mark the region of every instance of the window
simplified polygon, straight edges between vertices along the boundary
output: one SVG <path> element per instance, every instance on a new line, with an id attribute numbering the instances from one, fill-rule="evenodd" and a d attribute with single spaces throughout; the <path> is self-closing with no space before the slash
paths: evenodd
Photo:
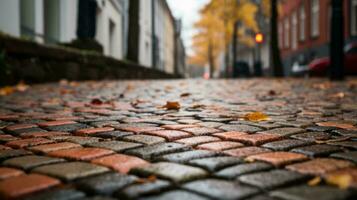
<path id="1" fill-rule="evenodd" d="M 289 48 L 290 39 L 290 35 L 289 31 L 290 29 L 289 18 L 286 18 L 284 22 L 284 46 L 285 48 Z"/>
<path id="2" fill-rule="evenodd" d="M 306 5 L 302 4 L 299 9 L 299 37 L 300 41 L 304 41 L 305 39 L 305 27 L 306 21 L 305 6 Z"/>
<path id="3" fill-rule="evenodd" d="M 298 32 L 297 27 L 297 14 L 295 11 L 292 15 L 292 37 L 291 35 L 292 48 L 295 49 L 297 48 L 297 36 Z"/>
<path id="4" fill-rule="evenodd" d="M 351 3 L 351 10 L 352 8 L 351 13 L 351 35 L 352 35 L 356 36 L 357 34 L 357 0 L 352 0 Z"/>
<path id="5" fill-rule="evenodd" d="M 312 0 L 311 3 L 312 3 L 311 10 L 311 36 L 314 37 L 318 36 L 319 34 L 319 4 L 319 0 Z"/>

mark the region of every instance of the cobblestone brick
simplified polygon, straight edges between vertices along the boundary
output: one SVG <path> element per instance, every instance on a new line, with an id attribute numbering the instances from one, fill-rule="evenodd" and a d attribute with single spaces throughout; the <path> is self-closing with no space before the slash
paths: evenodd
<path id="1" fill-rule="evenodd" d="M 24 139 L 12 141 L 6 143 L 6 147 L 7 146 L 14 148 L 23 148 L 33 146 L 44 144 L 52 143 L 53 141 L 43 138 L 31 138 L 29 139 Z"/>
<path id="2" fill-rule="evenodd" d="M 79 188 L 80 189 L 87 192 L 88 193 L 94 195 L 110 195 L 114 193 L 115 191 L 125 187 L 126 186 L 132 183 L 136 180 L 136 177 L 132 176 L 115 173 L 107 173 L 105 174 L 104 174 L 80 180 L 77 184 Z"/>
<path id="3" fill-rule="evenodd" d="M 165 142 L 165 139 L 161 137 L 146 135 L 130 135 L 132 136 L 127 136 L 123 138 L 123 140 L 131 142 L 136 142 L 148 145 L 152 145 L 160 143 Z"/>
<path id="4" fill-rule="evenodd" d="M 134 184 L 126 187 L 119 192 L 117 192 L 116 196 L 123 199 L 132 199 L 137 198 L 141 196 L 153 194 L 156 194 L 171 187 L 171 185 L 169 181 L 159 180 L 158 179 L 156 180 L 151 182 Z"/>
<path id="5" fill-rule="evenodd" d="M 295 164 L 287 166 L 286 168 L 290 170 L 296 171 L 300 173 L 316 175 L 322 175 L 327 173 L 328 172 L 334 171 L 342 168 L 351 167 L 353 164 L 351 162 L 347 161 L 333 159 L 327 158 L 318 158 L 320 159 L 316 159 L 309 161 Z"/>
<path id="6" fill-rule="evenodd" d="M 246 135 L 248 134 L 244 132 L 232 131 L 228 131 L 230 132 L 217 133 L 213 135 L 221 138 L 225 140 L 230 140 L 237 141 L 241 136 Z"/>
<path id="7" fill-rule="evenodd" d="M 71 162 L 67 163 L 64 163 L 54 164 L 43 166 L 38 167 L 33 170 L 33 172 L 38 173 L 45 174 L 59 178 L 63 180 L 68 181 L 74 180 L 79 178 L 83 178 L 89 176 L 98 174 L 103 173 L 108 171 L 108 168 L 87 163 L 81 162 Z"/>
<path id="8" fill-rule="evenodd" d="M 109 132 L 114 130 L 114 128 L 110 127 L 103 127 L 101 128 L 94 128 L 80 129 L 75 131 L 75 135 L 83 136 L 92 135 L 99 133 L 105 132 Z"/>
<path id="9" fill-rule="evenodd" d="M 162 130 L 162 128 L 158 127 L 139 127 L 131 126 L 133 127 L 128 126 L 124 127 L 118 126 L 120 127 L 116 126 L 112 126 L 115 128 L 118 128 L 119 130 L 131 132 L 138 133 L 136 134 L 140 133 L 152 131 Z"/>
<path id="10" fill-rule="evenodd" d="M 175 130 L 179 130 L 187 128 L 191 128 L 196 127 L 199 125 L 195 125 L 181 124 L 176 124 L 172 125 L 165 125 L 161 126 L 162 128 Z"/>
<path id="11" fill-rule="evenodd" d="M 202 144 L 197 146 L 196 148 L 201 149 L 215 151 L 222 151 L 226 150 L 240 147 L 244 146 L 244 145 L 238 142 L 222 141 L 218 142 L 214 142 Z"/>
<path id="12" fill-rule="evenodd" d="M 31 155 L 27 156 L 25 156 L 13 158 L 7 160 L 3 162 L 4 165 L 9 166 L 20 168 L 24 170 L 28 170 L 35 167 L 43 165 L 56 163 L 65 161 L 63 159 L 47 157 L 43 156 Z"/>
<path id="13" fill-rule="evenodd" d="M 142 198 L 139 200 L 168 200 L 166 199 L 175 200 L 180 200 L 184 199 L 195 200 L 208 200 L 208 198 L 201 196 L 198 195 L 194 193 L 189 192 L 182 190 L 172 190 L 174 191 L 169 191 L 161 194 L 161 195 L 146 198 Z"/>
<path id="14" fill-rule="evenodd" d="M 185 184 L 183 187 L 184 188 L 188 190 L 192 191 L 205 195 L 215 199 L 242 199 L 253 195 L 258 193 L 260 192 L 256 189 L 248 186 L 244 186 L 234 182 L 227 181 L 215 179 L 207 179 L 205 180 L 200 180 Z"/>
<path id="15" fill-rule="evenodd" d="M 102 139 L 100 138 L 95 137 L 91 137 L 73 136 L 57 136 L 53 137 L 50 137 L 51 141 L 52 140 L 63 142 L 67 142 L 76 143 L 82 145 L 86 145 L 92 143 L 98 142 Z"/>
<path id="16" fill-rule="evenodd" d="M 238 180 L 246 184 L 255 186 L 265 190 L 268 190 L 276 188 L 282 186 L 287 186 L 287 185 L 307 180 L 308 176 L 300 174 L 295 172 L 284 170 L 283 170 L 277 169 L 279 170 L 274 170 L 266 172 L 261 172 L 252 174 L 244 175 L 239 177 Z"/>
<path id="17" fill-rule="evenodd" d="M 342 149 L 338 147 L 330 145 L 318 144 L 319 145 L 314 145 L 302 147 L 294 148 L 292 151 L 292 152 L 301 153 L 312 157 L 327 156 L 327 155 L 341 151 L 342 151 Z"/>
<path id="18" fill-rule="evenodd" d="M 19 170 L 12 168 L 4 167 L 0 167 L 0 181 L 4 179 L 5 179 L 16 176 L 22 175 L 24 173 L 20 170 Z"/>
<path id="19" fill-rule="evenodd" d="M 112 131 L 108 132 L 104 132 L 95 134 L 96 138 L 97 137 L 112 139 L 122 139 L 123 137 L 132 135 L 134 134 L 130 132 L 116 131 Z"/>
<path id="20" fill-rule="evenodd" d="M 6 131 L 9 133 L 15 136 L 25 135 L 26 134 L 36 132 L 46 132 L 46 130 L 36 127 L 32 127 L 34 128 L 18 129 L 11 131 Z"/>
<path id="21" fill-rule="evenodd" d="M 285 140 L 277 141 L 264 144 L 264 145 L 261 146 L 264 147 L 277 151 L 286 151 L 294 148 L 299 147 L 305 146 L 313 144 L 313 142 L 302 140 L 291 139 L 287 139 Z"/>
<path id="22" fill-rule="evenodd" d="M 0 137 L 0 143 L 5 143 L 11 141 L 17 140 L 20 139 L 11 135 L 5 134 L 1 134 Z"/>
<path id="23" fill-rule="evenodd" d="M 56 151 L 66 149 L 82 147 L 78 144 L 67 142 L 60 142 L 62 143 L 58 143 L 50 144 L 40 145 L 28 148 L 31 149 L 29 150 L 39 153 L 48 153 L 52 151 Z"/>
<path id="24" fill-rule="evenodd" d="M 177 140 L 174 142 L 182 143 L 186 145 L 194 146 L 197 145 L 210 142 L 220 141 L 220 139 L 216 137 L 208 136 L 196 136 L 194 137 L 186 138 L 178 140 Z"/>
<path id="25" fill-rule="evenodd" d="M 31 152 L 21 149 L 15 150 L 9 149 L 5 149 L 7 150 L 0 150 L 0 161 L 2 161 L 9 158 L 21 156 L 27 155 L 31 154 Z"/>
<path id="26" fill-rule="evenodd" d="M 333 136 L 329 133 L 323 132 L 307 132 L 305 133 L 298 134 L 291 136 L 291 137 L 296 139 L 309 141 L 314 142 L 317 140 L 327 140 L 331 138 Z"/>
<path id="27" fill-rule="evenodd" d="M 271 152 L 269 149 L 258 147 L 242 147 L 244 148 L 240 148 L 228 150 L 224 151 L 224 153 L 232 156 L 239 157 L 246 157 L 251 155 L 255 155 L 257 154 Z"/>
<path id="28" fill-rule="evenodd" d="M 210 151 L 202 150 L 191 150 L 193 151 L 188 151 L 176 153 L 168 154 L 158 157 L 157 160 L 164 161 L 173 162 L 177 162 L 181 163 L 186 162 L 190 160 L 195 159 L 209 157 L 216 155 L 216 153 Z"/>
<path id="29" fill-rule="evenodd" d="M 233 165 L 239 163 L 243 162 L 242 161 L 241 159 L 234 157 L 223 156 L 219 157 L 206 158 L 191 160 L 189 163 L 206 169 L 210 171 L 216 171 L 225 167 Z"/>
<path id="30" fill-rule="evenodd" d="M 66 149 L 49 152 L 48 155 L 56 157 L 58 157 L 75 160 L 91 160 L 95 158 L 104 156 L 115 153 L 112 151 L 100 148 L 72 148 L 70 149 Z"/>
<path id="31" fill-rule="evenodd" d="M 334 187 L 326 186 L 317 186 L 311 187 L 304 185 L 300 185 L 302 186 L 293 186 L 288 188 L 275 191 L 274 190 L 271 194 L 272 196 L 283 200 L 290 200 L 294 199 L 299 200 L 309 199 L 320 200 L 328 200 L 347 199 L 352 198 L 354 194 L 352 192 L 345 190 L 340 190 Z"/>
<path id="32" fill-rule="evenodd" d="M 357 141 L 343 141 L 341 142 L 337 142 L 327 143 L 330 145 L 338 146 L 342 147 L 351 148 L 357 150 Z"/>
<path id="33" fill-rule="evenodd" d="M 242 175 L 256 172 L 269 170 L 273 168 L 273 166 L 269 164 L 260 162 L 253 162 L 255 163 L 251 163 L 237 164 L 239 165 L 229 167 L 221 170 L 216 173 L 215 172 L 215 176 L 222 178 L 231 179 L 233 179 L 237 177 Z"/>
<path id="34" fill-rule="evenodd" d="M 274 134 L 286 137 L 289 136 L 300 133 L 304 132 L 304 129 L 300 128 L 297 128 L 287 127 L 285 128 L 278 128 L 265 131 L 263 132 L 265 133 Z"/>
<path id="35" fill-rule="evenodd" d="M 116 141 L 104 141 L 102 142 L 91 143 L 86 146 L 92 147 L 95 147 L 107 149 L 118 152 L 123 152 L 123 151 L 139 147 L 143 146 L 142 144 L 130 142 Z"/>
<path id="36" fill-rule="evenodd" d="M 331 157 L 334 157 L 335 158 L 348 160 L 354 162 L 356 165 L 357 163 L 357 152 L 355 151 L 348 151 L 350 152 L 336 153 L 331 155 Z"/>
<path id="37" fill-rule="evenodd" d="M 192 135 L 188 133 L 183 131 L 171 130 L 157 130 L 159 131 L 154 131 L 146 132 L 146 134 L 148 134 L 165 138 L 170 141 L 179 139 L 191 136 Z"/>
<path id="38" fill-rule="evenodd" d="M 0 197 L 7 199 L 17 198 L 33 192 L 39 191 L 60 184 L 60 183 L 61 182 L 56 179 L 45 176 L 43 175 L 32 174 L 28 175 L 22 175 L 6 179 L 0 182 Z"/>
<path id="39" fill-rule="evenodd" d="M 72 124 L 76 124 L 78 122 L 67 120 L 57 120 L 55 121 L 49 121 L 38 123 L 38 126 L 43 127 L 57 126 L 66 125 Z"/>
<path id="40" fill-rule="evenodd" d="M 35 194 L 25 198 L 27 200 L 69 200 L 82 199 L 85 197 L 85 193 L 82 192 L 71 188 L 62 188 L 60 189 L 54 189 L 43 191 L 40 192 L 42 193 L 35 193 Z"/>
<path id="41" fill-rule="evenodd" d="M 185 145 L 177 143 L 160 143 L 154 145 L 138 148 L 131 150 L 127 151 L 127 153 L 138 156 L 144 159 L 153 159 L 153 157 L 158 156 L 165 154 L 177 152 L 182 151 L 187 149 L 189 148 Z"/>
<path id="42" fill-rule="evenodd" d="M 75 124 L 70 124 L 55 126 L 49 126 L 44 129 L 51 131 L 68 132 L 72 132 L 77 130 L 82 129 L 90 128 L 90 126 L 84 124 L 78 123 L 73 123 Z"/>
<path id="43" fill-rule="evenodd" d="M 235 138 L 235 140 L 246 144 L 251 145 L 257 146 L 265 143 L 270 142 L 281 139 L 281 136 L 274 134 L 262 133 L 259 133 L 255 134 L 242 134 L 242 135 Z"/>
<path id="44" fill-rule="evenodd" d="M 33 124 L 13 124 L 15 125 L 10 125 L 5 128 L 5 130 L 9 131 L 13 131 L 21 129 L 25 129 L 37 127 L 37 125 Z"/>
<path id="45" fill-rule="evenodd" d="M 225 126 L 221 126 L 218 128 L 226 131 L 232 131 L 243 132 L 252 133 L 260 131 L 262 131 L 262 129 L 257 127 L 246 125 L 223 125 Z"/>
<path id="46" fill-rule="evenodd" d="M 70 135 L 70 133 L 62 132 L 58 132 L 50 131 L 48 132 L 33 132 L 19 135 L 21 136 L 19 137 L 25 138 L 23 139 L 30 138 L 47 137 L 56 136 L 63 136 Z"/>
<path id="47" fill-rule="evenodd" d="M 208 174 L 207 172 L 199 168 L 183 165 L 174 163 L 164 162 L 158 162 L 160 163 L 155 163 L 147 166 L 136 168 L 135 168 L 131 171 L 132 173 L 137 174 L 141 176 L 146 176 L 155 175 L 161 178 L 167 179 L 171 180 L 175 182 L 184 182 L 189 181 L 200 178 L 206 177 Z"/>
<path id="48" fill-rule="evenodd" d="M 298 162 L 303 161 L 308 159 L 305 155 L 296 153 L 286 152 L 268 152 L 270 153 L 266 153 L 255 155 L 250 156 L 246 158 L 246 160 L 253 161 L 262 161 L 267 162 L 271 164 L 276 166 L 280 166 L 288 164 L 295 162 Z"/>
<path id="49" fill-rule="evenodd" d="M 204 127 L 194 127 L 192 128 L 186 128 L 181 130 L 194 134 L 193 135 L 199 136 L 200 135 L 209 135 L 214 133 L 223 132 L 219 130 L 214 128 Z"/>
<path id="50" fill-rule="evenodd" d="M 131 168 L 143 166 L 149 164 L 146 161 L 139 158 L 122 154 L 115 154 L 113 155 L 106 156 L 99 158 L 95 159 L 91 161 L 92 163 L 105 166 L 113 169 L 121 173 L 125 174 L 129 172 Z"/>

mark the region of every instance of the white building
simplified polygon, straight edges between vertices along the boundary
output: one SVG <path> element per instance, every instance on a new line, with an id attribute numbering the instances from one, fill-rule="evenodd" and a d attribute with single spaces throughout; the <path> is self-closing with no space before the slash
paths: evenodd
<path id="1" fill-rule="evenodd" d="M 0 31 L 17 37 L 21 37 L 34 40 L 41 43 L 51 44 L 60 43 L 68 43 L 76 39 L 78 4 L 78 0 L 0 0 Z M 120 59 L 125 56 L 126 46 L 126 32 L 127 7 L 128 1 L 124 0 L 97 0 L 97 23 L 96 40 L 103 46 L 104 54 L 105 55 Z"/>

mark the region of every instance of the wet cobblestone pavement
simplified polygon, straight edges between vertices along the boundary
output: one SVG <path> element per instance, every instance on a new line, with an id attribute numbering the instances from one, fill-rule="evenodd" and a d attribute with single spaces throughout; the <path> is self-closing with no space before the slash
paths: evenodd
<path id="1" fill-rule="evenodd" d="M 357 199 L 357 80 L 352 80 L 340 83 L 332 83 L 317 79 L 309 80 L 283 80 L 253 79 L 249 80 L 188 80 L 166 81 L 70 82 L 32 86 L 26 91 L 0 97 L 0 199 L 108 199 L 177 200 L 232 199 L 267 200 L 273 199 L 288 200 L 302 200 L 306 199 L 321 200 Z"/>

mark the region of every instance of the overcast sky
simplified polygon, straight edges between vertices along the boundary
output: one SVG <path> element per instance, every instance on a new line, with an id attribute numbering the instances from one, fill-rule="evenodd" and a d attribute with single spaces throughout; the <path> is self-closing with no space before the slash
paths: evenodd
<path id="1" fill-rule="evenodd" d="M 183 33 L 182 37 L 184 41 L 186 48 L 188 54 L 192 54 L 191 45 L 191 39 L 194 33 L 195 33 L 193 27 L 194 22 L 198 20 L 199 16 L 199 10 L 210 0 L 167 0 L 170 7 L 172 11 L 174 16 L 177 18 L 181 18 L 183 22 Z"/>

